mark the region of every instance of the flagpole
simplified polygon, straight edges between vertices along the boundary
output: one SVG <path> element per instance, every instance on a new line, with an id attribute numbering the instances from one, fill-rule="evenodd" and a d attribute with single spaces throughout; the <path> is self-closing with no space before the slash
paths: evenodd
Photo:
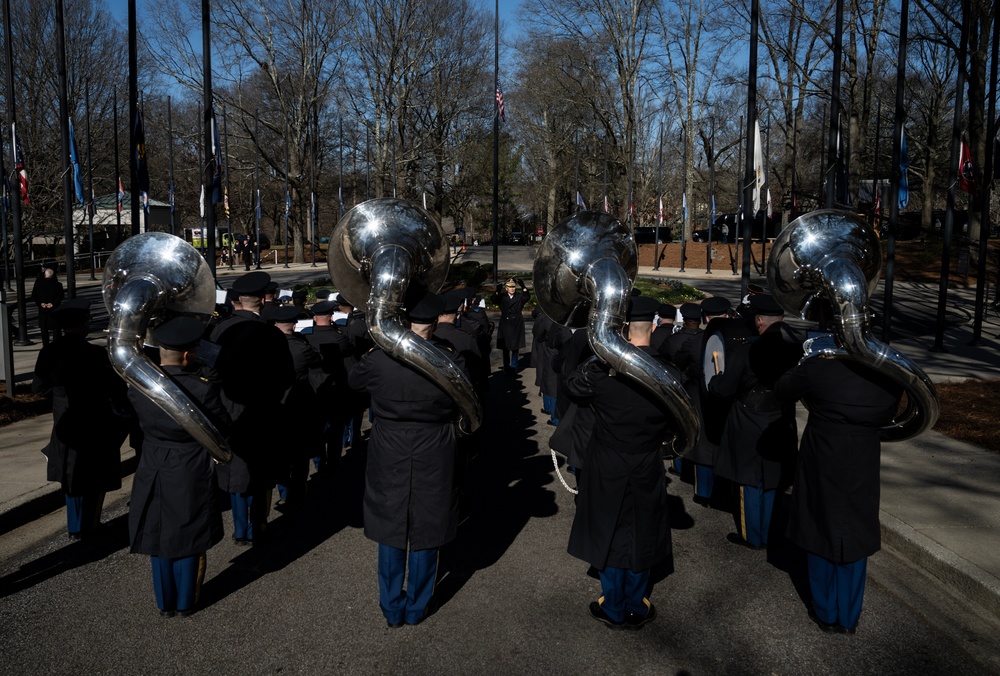
<path id="1" fill-rule="evenodd" d="M 765 197 L 765 209 L 762 224 L 761 241 L 762 245 L 761 262 L 761 270 L 762 274 L 766 274 L 766 265 L 767 259 L 766 248 L 766 244 L 769 221 L 772 209 L 770 201 L 769 183 L 768 174 L 769 166 L 763 162 L 770 157 L 769 146 L 770 148 L 770 126 L 772 122 L 772 118 L 770 108 L 768 108 L 768 114 L 766 132 L 765 152 L 761 164 L 764 169 L 764 184 L 763 188 L 768 191 L 761 197 Z"/>
<path id="2" fill-rule="evenodd" d="M 170 231 L 172 235 L 177 235 L 175 216 L 175 197 L 174 174 L 173 147 L 172 124 L 171 97 L 168 95 L 167 102 L 168 134 L 169 181 L 169 192 L 168 197 L 170 204 Z"/>
<path id="3" fill-rule="evenodd" d="M 228 195 L 230 191 L 229 157 L 228 152 L 228 117 L 224 107 L 223 110 L 224 158 L 225 181 L 225 185 L 223 189 L 223 201 L 226 218 L 227 230 L 229 234 L 229 270 L 234 270 L 234 254 L 235 256 L 234 243 L 235 239 L 231 224 L 231 220 L 230 209 L 228 201 Z"/>
<path id="4" fill-rule="evenodd" d="M 202 0 L 203 61 L 204 134 L 205 144 L 204 169 L 202 179 L 205 191 L 205 222 L 208 241 L 208 253 L 207 258 L 213 278 L 216 278 L 216 222 L 213 196 L 214 190 L 215 176 L 218 171 L 218 150 L 215 146 L 213 99 L 212 88 L 210 18 L 210 0 Z"/>
<path id="5" fill-rule="evenodd" d="M 318 216 L 318 207 L 316 193 L 316 173 L 318 133 L 318 108 L 314 103 L 313 114 L 313 133 L 311 139 L 311 168 L 310 172 L 311 190 L 310 220 L 311 242 L 310 248 L 311 252 L 311 267 L 316 267 L 316 248 L 317 244 L 316 231 Z"/>
<path id="6" fill-rule="evenodd" d="M 836 5 L 832 76 L 830 100 L 830 115 L 828 135 L 828 165 L 826 169 L 826 185 L 825 208 L 832 210 L 835 206 L 836 185 L 841 159 L 839 155 L 840 117 L 840 88 L 843 39 L 843 18 L 844 4 L 843 0 L 837 0 Z"/>
<path id="7" fill-rule="evenodd" d="M 343 197 L 343 129 L 342 116 L 339 120 L 339 190 L 338 194 L 339 210 L 340 217 L 342 217 L 345 211 Z"/>
<path id="8" fill-rule="evenodd" d="M 681 130 L 683 147 L 682 176 L 682 209 L 681 238 L 681 247 L 679 272 L 685 272 L 686 250 L 686 243 L 688 235 L 688 208 L 686 199 L 688 187 L 688 137 L 687 130 L 682 122 Z"/>
<path id="9" fill-rule="evenodd" d="M 574 206 L 573 213 L 577 213 L 581 210 L 580 206 L 581 197 L 580 193 L 579 172 L 579 155 L 578 132 L 574 134 L 575 173 L 575 187 Z"/>
<path id="10" fill-rule="evenodd" d="M 130 199 L 131 219 L 130 228 L 132 236 L 140 233 L 140 199 L 138 158 L 136 154 L 138 139 L 136 133 L 136 122 L 138 115 L 137 58 L 137 25 L 136 0 L 128 0 L 128 49 L 129 71 L 129 111 L 130 145 L 130 172 L 131 176 L 130 193 Z"/>
<path id="11" fill-rule="evenodd" d="M 93 176 L 91 158 L 91 141 L 90 118 L 89 91 L 89 77 L 85 82 L 85 98 L 86 120 L 87 147 L 86 151 L 87 155 L 86 159 L 88 180 L 88 200 L 86 205 L 88 217 L 88 226 L 90 257 L 90 280 L 96 280 L 95 270 L 96 266 L 94 251 L 94 191 Z"/>
<path id="12" fill-rule="evenodd" d="M 3 158 L 3 149 L 2 134 L 0 132 L 0 180 L 4 181 L 0 189 L 2 196 L 0 203 L 0 236 L 3 244 L 0 248 L 3 254 L 3 271 L 4 289 L 7 293 L 11 291 L 9 258 L 10 254 L 8 243 L 8 229 L 7 220 L 8 208 L 12 195 L 11 184 L 8 178 Z M 2 300 L 6 304 L 7 298 L 3 294 Z"/>
<path id="13" fill-rule="evenodd" d="M 69 118 L 67 94 L 67 81 L 65 49 L 63 0 L 55 0 L 56 10 L 56 44 L 59 85 L 59 110 L 62 141 L 64 217 L 65 260 L 67 283 L 67 297 L 74 298 L 76 294 L 76 284 L 74 266 L 73 189 L 73 179 L 70 161 Z"/>
<path id="14" fill-rule="evenodd" d="M 711 156 L 709 159 L 709 194 L 711 202 L 711 207 L 709 213 L 707 233 L 708 231 L 706 254 L 706 274 L 712 274 L 711 267 L 712 259 L 713 229 L 715 217 L 714 183 L 715 177 L 715 163 L 716 159 L 715 155 L 714 136 L 714 116 L 710 118 L 710 147 Z"/>
<path id="15" fill-rule="evenodd" d="M 991 203 L 992 183 L 995 178 L 996 146 L 996 112 L 998 77 L 998 58 L 1000 58 L 1000 35 L 997 30 L 1000 26 L 1000 14 L 994 11 L 990 82 L 991 90 L 989 104 L 986 157 L 984 159 L 983 193 L 981 201 L 983 205 L 978 253 L 976 301 L 972 340 L 969 345 L 980 345 L 984 310 L 985 294 L 988 285 L 987 272 L 988 242 L 991 226 Z"/>
<path id="16" fill-rule="evenodd" d="M 881 99 L 877 105 L 876 122 L 876 130 L 874 147 L 873 168 L 872 210 L 871 227 L 876 230 L 881 204 L 881 197 L 879 187 L 879 168 L 881 129 Z"/>
<path id="17" fill-rule="evenodd" d="M 288 124 L 286 119 L 285 141 L 286 151 L 285 156 L 284 171 L 285 207 L 284 232 L 283 241 L 284 239 L 284 268 L 289 268 L 288 257 L 289 250 L 288 241 L 288 232 L 290 204 L 289 181 L 289 150 L 290 146 L 288 138 Z"/>
<path id="18" fill-rule="evenodd" d="M 492 265 L 493 276 L 492 283 L 495 285 L 499 284 L 498 275 L 498 228 L 499 206 L 499 102 L 494 90 L 493 151 L 493 180 L 492 219 L 492 244 L 493 254 Z M 494 71 L 494 81 L 495 89 L 499 84 L 499 0 L 495 0 L 495 48 Z"/>
<path id="19" fill-rule="evenodd" d="M 255 159 L 253 180 L 254 192 L 255 242 L 256 270 L 261 269 L 260 254 L 260 197 L 259 174 L 260 147 L 259 132 L 259 109 L 255 113 L 254 141 L 255 151 Z"/>
<path id="20" fill-rule="evenodd" d="M 758 51 L 759 0 L 752 0 L 751 11 L 750 41 L 748 67 L 748 92 L 746 118 L 746 132 L 747 148 L 744 169 L 745 182 L 743 186 L 742 238 L 741 299 L 747 295 L 750 274 L 752 225 L 756 217 L 753 201 L 753 188 L 757 187 L 754 166 L 755 159 L 754 155 L 755 125 L 757 117 L 756 99 Z"/>
<path id="21" fill-rule="evenodd" d="M 657 195 L 658 213 L 654 233 L 654 253 L 653 270 L 660 270 L 659 244 L 660 240 L 660 228 L 662 224 L 663 214 L 662 170 L 663 166 L 663 123 L 661 118 L 659 125 L 658 164 Z"/>
<path id="22" fill-rule="evenodd" d="M 733 276 L 738 275 L 736 261 L 740 256 L 741 249 L 740 248 L 742 228 L 743 196 L 743 186 L 738 184 L 738 212 L 735 221 L 734 245 L 736 249 L 735 253 L 735 257 L 731 255 L 731 259 L 730 263 Z M 737 170 L 743 163 L 743 150 L 745 143 L 741 143 L 738 147 L 738 155 Z M 741 116 L 739 138 L 743 137 L 743 128 L 744 120 Z"/>
<path id="23" fill-rule="evenodd" d="M 121 232 L 121 198 L 119 194 L 121 185 L 119 154 L 118 119 L 117 92 L 117 86 L 113 91 L 113 133 L 114 155 L 116 203 L 116 222 L 115 243 L 118 243 Z"/>
<path id="24" fill-rule="evenodd" d="M 948 352 L 943 343 L 947 302 L 948 281 L 957 187 L 960 165 L 960 156 L 962 140 L 962 125 L 964 105 L 965 72 L 970 32 L 970 24 L 971 4 L 970 0 L 962 0 L 962 30 L 959 48 L 952 135 L 952 144 L 947 205 L 944 226 L 937 313 L 934 345 L 930 348 L 935 352 Z"/>
<path id="25" fill-rule="evenodd" d="M 7 121 L 11 131 L 11 150 L 13 162 L 14 180 L 17 184 L 16 197 L 12 195 L 11 205 L 12 225 L 14 245 L 14 272 L 16 280 L 16 293 L 18 324 L 18 336 L 14 344 L 18 346 L 32 345 L 27 335 L 26 300 L 23 259 L 23 246 L 21 216 L 21 180 L 18 169 L 15 96 L 13 66 L 13 56 L 10 0 L 4 0 L 3 10 L 5 29 L 6 63 L 6 76 L 7 85 L 6 98 Z"/>
<path id="26" fill-rule="evenodd" d="M 371 184 L 370 179 L 371 175 L 370 144 L 370 130 L 367 124 L 365 126 L 366 138 L 365 145 L 366 157 L 365 161 L 366 181 L 366 201 L 371 199 Z"/>

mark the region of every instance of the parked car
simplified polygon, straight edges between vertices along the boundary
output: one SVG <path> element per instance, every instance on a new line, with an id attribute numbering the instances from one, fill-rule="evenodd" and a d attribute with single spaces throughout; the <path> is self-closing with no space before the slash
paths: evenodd
<path id="1" fill-rule="evenodd" d="M 512 231 L 508 239 L 508 244 L 513 245 L 523 245 L 528 242 L 523 232 L 519 231 Z"/>
<path id="2" fill-rule="evenodd" d="M 642 226 L 635 228 L 634 233 L 635 240 L 637 244 L 654 244 L 656 241 L 656 226 Z M 672 241 L 672 232 L 670 226 L 663 226 L 659 227 L 659 243 L 664 244 Z"/>

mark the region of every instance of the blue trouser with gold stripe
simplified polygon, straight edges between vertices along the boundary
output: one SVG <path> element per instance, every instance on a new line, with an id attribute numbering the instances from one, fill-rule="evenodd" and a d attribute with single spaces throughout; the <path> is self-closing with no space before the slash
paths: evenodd
<path id="1" fill-rule="evenodd" d="M 423 620 L 434 591 L 438 559 L 438 548 L 411 550 L 407 559 L 407 550 L 378 544 L 378 578 L 380 598 L 380 606 L 387 621 L 392 625 L 404 620 L 408 624 L 416 624 Z M 403 589 L 404 577 L 406 577 L 406 590 Z M 408 566 L 410 573 L 406 576 Z"/>
<path id="2" fill-rule="evenodd" d="M 762 547 L 766 545 L 768 540 L 768 534 L 775 497 L 775 489 L 765 489 L 762 483 L 757 486 L 739 485 L 740 492 L 736 515 L 740 535 L 746 542 L 755 547 Z"/>
<path id="3" fill-rule="evenodd" d="M 809 583 L 812 596 L 814 612 L 821 621 L 830 624 L 836 623 L 845 628 L 850 629 L 856 627 L 860 616 L 865 586 L 867 558 L 852 563 L 838 564 L 816 554 L 808 553 L 807 558 Z"/>
<path id="4" fill-rule="evenodd" d="M 179 558 L 169 558 L 151 556 L 154 592 L 158 608 L 162 611 L 184 611 L 193 610 L 197 601 L 205 571 L 206 559 L 205 554 Z"/>
<path id="5" fill-rule="evenodd" d="M 615 622 L 624 622 L 626 612 L 631 612 L 643 617 L 648 613 L 648 606 L 645 600 L 650 577 L 649 571 L 634 572 L 629 569 L 609 566 L 599 573 L 602 589 L 601 608 L 610 619 Z"/>

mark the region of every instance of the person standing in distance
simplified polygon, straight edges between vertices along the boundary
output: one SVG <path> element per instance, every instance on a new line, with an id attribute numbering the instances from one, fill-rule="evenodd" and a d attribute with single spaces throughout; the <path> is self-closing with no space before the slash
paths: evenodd
<path id="1" fill-rule="evenodd" d="M 38 310 L 38 320 L 43 346 L 49 345 L 50 331 L 54 329 L 55 338 L 59 338 L 59 329 L 53 326 L 52 314 L 60 305 L 64 298 L 64 290 L 62 285 L 56 277 L 54 269 L 46 267 L 43 271 L 42 277 L 38 278 L 32 288 L 31 295 L 32 301 L 36 303 Z"/>
<path id="2" fill-rule="evenodd" d="M 526 345 L 525 323 L 522 312 L 530 297 L 530 293 L 521 279 L 509 278 L 502 287 L 498 287 L 494 296 L 494 301 L 500 309 L 500 316 L 497 343 L 497 347 L 501 350 L 503 371 L 511 375 L 517 375 L 519 353 Z"/>

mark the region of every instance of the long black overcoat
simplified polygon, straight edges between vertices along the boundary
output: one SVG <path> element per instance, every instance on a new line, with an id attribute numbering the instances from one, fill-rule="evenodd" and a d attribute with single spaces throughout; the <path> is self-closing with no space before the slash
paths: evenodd
<path id="1" fill-rule="evenodd" d="M 525 289 L 510 295 L 502 290 L 494 294 L 494 299 L 500 310 L 500 316 L 497 337 L 497 349 L 512 351 L 517 351 L 526 347 L 526 336 L 525 323 L 522 312 L 530 297 L 530 292 Z"/>
<path id="2" fill-rule="evenodd" d="M 776 395 L 787 400 L 801 399 L 810 411 L 803 434 L 794 481 L 788 528 L 789 538 L 804 549 L 837 563 L 851 563 L 875 553 L 880 547 L 879 501 L 880 497 L 880 451 L 879 428 L 891 422 L 901 398 L 901 387 L 876 372 L 850 360 L 809 359 L 780 378 L 774 388 Z"/>
<path id="3" fill-rule="evenodd" d="M 667 499 L 661 444 L 672 432 L 669 416 L 644 388 L 621 375 L 612 376 L 595 362 L 589 362 L 569 376 L 566 387 L 577 402 L 592 402 L 595 418 L 594 429 L 588 449 L 585 468 L 581 473 L 575 514 L 568 546 L 569 553 L 601 570 L 608 566 L 626 568 L 639 573 L 673 555 L 667 509 Z M 648 355 L 657 356 L 652 349 L 644 348 Z"/>
<path id="4" fill-rule="evenodd" d="M 454 478 L 457 408 L 447 393 L 411 366 L 392 357 L 378 348 L 365 355 L 348 375 L 351 388 L 370 394 L 375 415 L 370 436 L 363 507 L 365 535 L 371 540 L 396 548 L 417 550 L 434 548 L 446 544 L 455 537 L 457 522 Z M 450 354 L 462 368 L 460 355 Z"/>
<path id="5" fill-rule="evenodd" d="M 212 460 L 208 452 L 148 397 L 134 388 L 129 388 L 129 396 L 143 431 L 143 449 L 134 477 L 128 517 L 131 552 L 166 558 L 181 558 L 203 553 L 223 538 L 222 518 L 214 500 L 216 484 Z M 218 426 L 225 430 L 227 417 L 216 387 L 196 373 L 177 366 L 163 366 L 164 372 L 201 407 Z"/>
<path id="6" fill-rule="evenodd" d="M 106 348 L 87 342 L 84 336 L 70 334 L 42 348 L 35 364 L 32 387 L 33 392 L 43 394 L 52 392 L 53 427 L 49 442 L 42 451 L 47 459 L 47 480 L 60 482 L 65 493 L 76 496 L 107 492 L 121 487 L 121 446 L 128 434 L 130 409 L 125 383 L 112 368 Z"/>

